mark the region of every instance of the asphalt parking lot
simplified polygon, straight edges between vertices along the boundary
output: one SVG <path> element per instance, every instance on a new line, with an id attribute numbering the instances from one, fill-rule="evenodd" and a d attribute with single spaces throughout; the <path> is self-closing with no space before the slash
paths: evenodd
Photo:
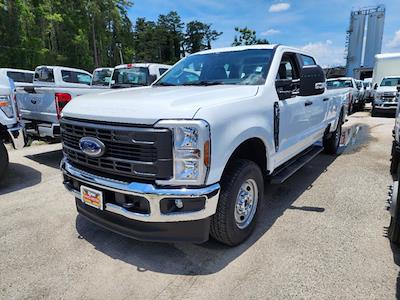
<path id="1" fill-rule="evenodd" d="M 371 118 L 368 112 L 360 112 L 351 116 L 346 126 L 354 135 L 338 157 L 320 155 L 281 186 L 267 185 L 261 220 L 254 235 L 244 244 L 235 248 L 228 248 L 211 241 L 203 245 L 146 243 L 128 239 L 95 226 L 77 215 L 72 197 L 64 190 L 58 166 L 62 156 L 59 144 L 36 144 L 21 151 L 10 151 L 10 170 L 0 188 L 0 297 L 4 299 L 18 298 L 113 299 L 137 298 L 148 299 L 194 298 L 198 299 L 255 298 L 271 299 L 304 298 L 333 298 L 394 299 L 400 295 L 399 260 L 400 253 L 385 237 L 390 215 L 384 210 L 388 184 L 392 181 L 389 175 L 389 162 L 394 118 Z"/>

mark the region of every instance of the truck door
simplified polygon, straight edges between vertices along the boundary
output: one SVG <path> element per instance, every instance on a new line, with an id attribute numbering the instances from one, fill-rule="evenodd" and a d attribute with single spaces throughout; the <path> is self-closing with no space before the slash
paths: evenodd
<path id="1" fill-rule="evenodd" d="M 307 136 L 312 135 L 314 141 L 319 135 L 323 134 L 326 128 L 326 122 L 325 122 L 328 117 L 329 105 L 331 105 L 333 101 L 324 93 L 324 94 L 310 96 L 306 96 L 306 101 L 309 105 L 307 106 L 306 113 L 308 115 L 309 123 Z M 299 54 L 298 58 L 302 67 L 307 66 L 316 65 L 315 60 L 311 57 L 303 54 Z"/>
<path id="2" fill-rule="evenodd" d="M 279 125 L 275 127 L 275 140 L 276 158 L 275 163 L 278 165 L 301 151 L 305 148 L 307 142 L 304 138 L 306 133 L 309 129 L 310 124 L 309 120 L 310 114 L 306 113 L 309 107 L 306 101 L 308 97 L 303 97 L 299 95 L 300 72 L 300 67 L 295 53 L 287 53 L 283 54 L 276 78 L 275 86 L 279 97 L 279 101 L 275 103 L 275 118 L 277 113 L 277 106 L 279 113 Z"/>

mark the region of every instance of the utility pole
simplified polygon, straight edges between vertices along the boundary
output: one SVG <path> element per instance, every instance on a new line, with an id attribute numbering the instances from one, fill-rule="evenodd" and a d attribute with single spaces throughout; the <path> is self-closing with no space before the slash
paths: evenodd
<path id="1" fill-rule="evenodd" d="M 119 50 L 120 60 L 122 65 L 124 62 L 123 62 L 122 47 L 122 43 L 118 42 L 117 41 L 116 46 Z"/>

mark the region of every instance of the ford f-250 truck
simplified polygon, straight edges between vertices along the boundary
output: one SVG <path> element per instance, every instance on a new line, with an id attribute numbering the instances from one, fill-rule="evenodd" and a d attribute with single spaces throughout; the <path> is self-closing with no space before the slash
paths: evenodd
<path id="1" fill-rule="evenodd" d="M 21 110 L 22 118 L 26 125 L 26 129 L 29 136 L 32 139 L 40 138 L 50 140 L 56 140 L 60 138 L 60 131 L 59 122 L 60 114 L 64 106 L 75 97 L 86 94 L 104 92 L 105 88 L 95 88 L 91 87 L 92 75 L 84 70 L 58 66 L 38 66 L 35 70 L 33 87 L 27 87 L 23 90 L 18 90 L 17 96 L 17 100 Z"/>
<path id="2" fill-rule="evenodd" d="M 325 74 L 309 53 L 291 47 L 268 45 L 257 45 L 208 50 L 185 57 L 150 87 L 106 92 L 100 95 L 86 95 L 64 107 L 61 128 L 64 157 L 61 163 L 65 187 L 74 195 L 78 212 L 93 222 L 121 234 L 141 240 L 205 242 L 211 236 L 222 243 L 233 246 L 242 243 L 251 233 L 256 225 L 264 192 L 264 178 L 268 178 L 273 184 L 281 183 L 322 151 L 335 154 L 339 146 L 342 126 L 346 113 L 346 94 L 326 90 Z"/>
<path id="3" fill-rule="evenodd" d="M 0 74 L 0 180 L 5 175 L 7 167 L 9 163 L 9 159 L 5 143 L 11 143 L 15 149 L 19 149 L 23 147 L 25 143 L 23 127 L 19 122 L 19 119 L 17 105 L 15 97 L 15 86 L 12 80 L 5 76 Z"/>

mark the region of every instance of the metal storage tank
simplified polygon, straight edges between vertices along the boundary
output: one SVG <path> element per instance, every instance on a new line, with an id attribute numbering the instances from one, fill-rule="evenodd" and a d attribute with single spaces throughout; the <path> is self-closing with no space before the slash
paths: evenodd
<path id="1" fill-rule="evenodd" d="M 346 72 L 346 76 L 354 77 L 353 70 L 360 67 L 362 61 L 363 43 L 364 36 L 366 15 L 360 11 L 356 11 L 351 13 L 350 28 L 349 26 L 348 35 L 347 57 Z"/>
<path id="2" fill-rule="evenodd" d="M 375 55 L 381 52 L 383 33 L 384 28 L 385 10 L 373 12 L 368 15 L 368 21 L 367 30 L 365 51 L 364 60 L 363 66 L 367 68 L 373 68 Z"/>

